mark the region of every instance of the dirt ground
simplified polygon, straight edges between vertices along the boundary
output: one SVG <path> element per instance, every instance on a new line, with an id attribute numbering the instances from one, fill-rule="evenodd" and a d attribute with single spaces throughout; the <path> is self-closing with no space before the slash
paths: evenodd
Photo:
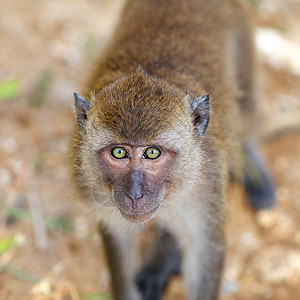
<path id="1" fill-rule="evenodd" d="M 74 91 L 82 91 L 93 63 L 110 36 L 121 5 L 121 1 L 95 0 L 9 1 L 1 0 L 0 5 L 0 235 L 0 299 L 111 299 L 108 273 L 104 261 L 102 244 L 95 232 L 89 208 L 79 203 L 71 182 L 67 154 L 73 119 L 72 96 Z M 255 299 L 290 300 L 300 299 L 300 131 L 300 84 L 299 55 L 300 35 L 300 6 L 298 0 L 249 0 L 257 27 L 263 30 L 270 29 L 295 51 L 289 56 L 289 50 L 283 50 L 283 58 L 259 51 L 261 106 L 263 119 L 264 150 L 277 183 L 277 205 L 275 209 L 254 214 L 246 205 L 243 190 L 237 185 L 233 185 L 229 190 L 227 221 L 226 219 L 228 252 L 221 300 L 251 300 Z M 167 300 L 184 299 L 184 284 L 178 276 L 168 286 Z M 283 133 L 277 128 L 289 128 Z"/>

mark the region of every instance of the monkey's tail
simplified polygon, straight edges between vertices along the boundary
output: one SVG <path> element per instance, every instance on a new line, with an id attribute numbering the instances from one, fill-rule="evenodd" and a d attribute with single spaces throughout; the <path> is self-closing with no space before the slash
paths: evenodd
<path id="1" fill-rule="evenodd" d="M 276 202 L 275 191 L 276 186 L 266 163 L 258 147 L 251 146 L 246 148 L 245 147 L 244 168 L 243 182 L 246 192 L 248 201 L 251 207 L 255 210 L 269 209 L 275 206 Z"/>

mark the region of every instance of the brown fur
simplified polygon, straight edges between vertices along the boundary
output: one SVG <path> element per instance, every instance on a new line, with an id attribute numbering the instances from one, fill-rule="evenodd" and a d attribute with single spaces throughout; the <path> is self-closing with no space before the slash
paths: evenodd
<path id="1" fill-rule="evenodd" d="M 172 87 L 165 82 L 149 76 L 139 66 L 136 71 L 129 75 L 113 83 L 97 92 L 95 96 L 99 100 L 91 114 L 97 116 L 97 121 L 99 121 L 99 125 L 112 131 L 121 139 L 126 140 L 151 140 L 163 130 L 170 128 L 180 121 L 180 117 L 183 113 L 184 109 L 184 104 L 182 100 L 185 95 L 177 89 L 179 88 Z"/>

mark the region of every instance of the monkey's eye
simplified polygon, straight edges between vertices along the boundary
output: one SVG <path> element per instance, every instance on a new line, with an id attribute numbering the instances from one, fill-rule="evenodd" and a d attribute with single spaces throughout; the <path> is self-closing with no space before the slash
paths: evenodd
<path id="1" fill-rule="evenodd" d="M 158 148 L 150 147 L 151 148 L 147 148 L 145 152 L 143 157 L 149 159 L 156 159 L 161 155 L 161 151 Z"/>
<path id="2" fill-rule="evenodd" d="M 118 159 L 122 159 L 128 157 L 128 152 L 124 149 L 126 148 L 120 147 L 114 147 L 116 148 L 112 149 L 111 153 L 114 158 Z"/>

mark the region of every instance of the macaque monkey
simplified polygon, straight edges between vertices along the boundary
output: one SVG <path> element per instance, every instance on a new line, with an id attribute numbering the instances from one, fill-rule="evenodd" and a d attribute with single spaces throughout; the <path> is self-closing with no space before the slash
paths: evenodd
<path id="1" fill-rule="evenodd" d="M 129 0 L 125 4 L 119 23 L 111 41 L 95 68 L 84 98 L 74 93 L 77 119 L 72 146 L 72 155 L 76 182 L 85 200 L 97 204 L 93 207 L 99 221 L 99 230 L 103 239 L 111 275 L 113 295 L 116 300 L 160 300 L 168 278 L 175 273 L 182 272 L 189 300 L 210 300 L 218 298 L 224 258 L 224 205 L 229 177 L 237 176 L 244 185 L 251 206 L 255 209 L 270 208 L 274 203 L 274 186 L 258 146 L 257 130 L 259 126 L 259 119 L 256 112 L 255 62 L 251 27 L 247 11 L 238 0 Z M 133 267 L 135 259 L 134 240 L 136 233 L 150 220 L 155 223 L 156 229 L 155 241 L 139 272 L 135 272 Z"/>

